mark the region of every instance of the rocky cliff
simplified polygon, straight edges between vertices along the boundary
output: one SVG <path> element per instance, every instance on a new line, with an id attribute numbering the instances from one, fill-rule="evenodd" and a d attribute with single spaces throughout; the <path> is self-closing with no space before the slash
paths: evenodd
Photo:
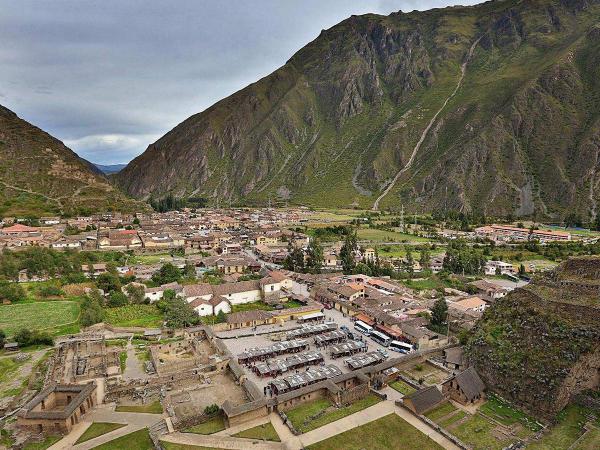
<path id="1" fill-rule="evenodd" d="M 315 205 L 372 207 L 381 193 L 386 193 L 377 205 L 383 209 L 403 204 L 413 210 L 453 209 L 501 214 L 561 216 L 568 205 L 585 217 L 596 212 L 600 178 L 600 0 L 501 0 L 470 7 L 457 7 L 420 12 L 354 16 L 325 31 L 298 52 L 280 69 L 183 122 L 152 145 L 117 176 L 118 183 L 134 196 L 145 199 L 151 195 L 201 196 L 249 204 L 266 202 L 270 198 Z"/>
<path id="2" fill-rule="evenodd" d="M 13 112 L 0 105 L 0 217 L 13 216 L 36 216 L 55 214 L 88 214 L 113 210 L 117 211 L 133 211 L 147 208 L 147 206 L 128 198 L 112 185 L 108 181 L 97 168 L 79 157 L 61 142 L 40 129 L 21 119 Z"/>
<path id="3" fill-rule="evenodd" d="M 538 279 L 528 287 L 515 291 L 489 308 L 475 328 L 467 347 L 467 353 L 488 387 L 521 406 L 536 416 L 551 419 L 577 394 L 586 390 L 600 388 L 600 258 L 575 258 L 558 267 L 554 272 Z"/>

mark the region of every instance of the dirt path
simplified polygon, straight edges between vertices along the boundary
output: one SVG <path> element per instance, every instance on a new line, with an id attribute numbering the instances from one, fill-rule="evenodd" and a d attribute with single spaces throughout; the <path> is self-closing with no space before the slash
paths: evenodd
<path id="1" fill-rule="evenodd" d="M 148 377 L 144 370 L 143 366 L 138 357 L 135 351 L 135 348 L 132 344 L 132 337 L 128 341 L 126 349 L 127 353 L 127 357 L 125 369 L 123 376 L 123 378 L 127 380 L 134 379 L 144 379 Z"/>
<path id="2" fill-rule="evenodd" d="M 460 88 L 464 79 L 467 66 L 481 37 L 480 36 L 471 46 L 467 56 L 461 67 L 461 75 L 455 88 L 451 94 L 446 99 L 440 108 L 431 119 L 427 126 L 422 133 L 419 140 L 415 146 L 409 159 L 405 166 L 398 172 L 390 183 L 379 197 L 375 201 L 372 208 L 373 211 L 378 211 L 381 200 L 391 191 L 401 175 L 407 171 L 412 165 L 417 154 L 429 131 L 433 126 L 439 115 L 449 102 L 456 94 Z"/>

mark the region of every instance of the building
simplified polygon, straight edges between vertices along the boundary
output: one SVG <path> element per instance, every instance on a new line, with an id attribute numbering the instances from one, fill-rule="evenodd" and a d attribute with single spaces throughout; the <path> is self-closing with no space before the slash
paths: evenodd
<path id="1" fill-rule="evenodd" d="M 404 406 L 417 415 L 422 415 L 435 407 L 445 400 L 442 394 L 435 386 L 430 386 L 419 390 L 411 394 L 406 396 L 402 399 Z"/>
<path id="2" fill-rule="evenodd" d="M 85 276 L 89 278 L 93 278 L 108 272 L 107 268 L 107 264 L 103 263 L 98 263 L 90 265 L 81 265 L 81 269 Z"/>
<path id="3" fill-rule="evenodd" d="M 466 367 L 466 359 L 464 355 L 464 351 L 462 347 L 453 347 L 444 350 L 443 354 L 444 358 L 444 365 L 449 369 L 453 371 L 463 371 Z"/>
<path id="4" fill-rule="evenodd" d="M 452 399 L 460 403 L 465 405 L 474 403 L 484 398 L 485 385 L 473 367 L 469 367 L 469 368 L 453 376 L 442 384 L 442 393 L 448 396 Z"/>
<path id="5" fill-rule="evenodd" d="M 512 264 L 501 261 L 487 261 L 485 265 L 485 275 L 513 275 L 517 272 Z"/>
<path id="6" fill-rule="evenodd" d="M 471 297 L 465 298 L 457 301 L 448 303 L 449 308 L 453 308 L 465 312 L 472 312 L 481 313 L 490 305 L 479 297 L 475 296 Z"/>
<path id="7" fill-rule="evenodd" d="M 17 427 L 34 433 L 51 434 L 66 434 L 70 432 L 73 426 L 80 422 L 83 416 L 96 405 L 96 382 L 85 384 L 72 384 L 64 385 L 52 384 L 44 389 L 24 406 L 17 414 Z"/>
<path id="8" fill-rule="evenodd" d="M 537 240 L 541 242 L 562 241 L 571 241 L 571 234 L 566 232 L 547 230 L 539 230 L 502 225 L 491 225 L 474 229 L 477 236 L 491 239 L 497 241 L 518 241 Z"/>

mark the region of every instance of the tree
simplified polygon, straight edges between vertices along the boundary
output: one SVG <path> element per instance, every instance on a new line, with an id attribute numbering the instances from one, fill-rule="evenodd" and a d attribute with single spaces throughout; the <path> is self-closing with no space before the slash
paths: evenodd
<path id="1" fill-rule="evenodd" d="M 175 298 L 167 300 L 165 304 L 165 317 L 166 325 L 171 328 L 181 328 L 193 325 L 199 322 L 199 317 L 192 307 L 181 297 L 175 297 Z"/>
<path id="2" fill-rule="evenodd" d="M 224 323 L 226 320 L 226 316 L 225 312 L 222 309 L 217 313 L 216 318 L 216 323 Z"/>
<path id="3" fill-rule="evenodd" d="M 307 256 L 306 269 L 311 273 L 320 273 L 324 260 L 323 249 L 318 239 L 315 238 L 311 240 L 307 249 Z"/>
<path id="4" fill-rule="evenodd" d="M 291 242 L 288 246 L 288 254 L 285 259 L 283 265 L 286 270 L 288 270 L 301 273 L 305 271 L 304 254 L 301 248 L 294 247 Z"/>
<path id="5" fill-rule="evenodd" d="M 24 290 L 19 284 L 10 282 L 4 280 L 0 280 L 0 300 L 6 300 L 11 302 L 16 302 L 25 298 L 26 295 Z"/>
<path id="6" fill-rule="evenodd" d="M 520 276 L 524 276 L 526 273 L 525 266 L 522 264 L 520 264 L 519 268 L 518 273 Z"/>
<path id="7" fill-rule="evenodd" d="M 104 311 L 102 307 L 102 297 L 96 289 L 86 296 L 83 301 L 81 307 L 80 323 L 83 327 L 87 327 L 96 323 L 101 323 L 104 319 Z"/>
<path id="8" fill-rule="evenodd" d="M 183 276 L 186 278 L 190 279 L 194 279 L 196 276 L 196 270 L 194 265 L 188 262 L 187 262 L 183 270 Z"/>
<path id="9" fill-rule="evenodd" d="M 120 291 L 113 291 L 110 295 L 108 301 L 108 306 L 113 307 L 118 307 L 127 305 L 129 303 L 129 299 L 128 298 L 125 294 Z"/>
<path id="10" fill-rule="evenodd" d="M 1 330 L 0 328 L 0 348 L 3 348 L 5 344 L 6 336 L 4 330 Z"/>
<path id="11" fill-rule="evenodd" d="M 171 263 L 165 263 L 152 277 L 153 281 L 160 285 L 171 283 L 180 280 L 181 276 L 180 270 Z"/>
<path id="12" fill-rule="evenodd" d="M 436 300 L 431 310 L 431 324 L 439 326 L 443 325 L 446 323 L 448 307 L 446 302 L 443 297 Z"/>
<path id="13" fill-rule="evenodd" d="M 406 248 L 406 264 L 405 262 L 407 273 L 408 271 L 409 278 L 413 279 L 414 271 L 414 259 L 412 255 L 412 251 L 408 245 Z"/>
<path id="14" fill-rule="evenodd" d="M 358 246 L 357 245 L 357 238 L 356 233 L 349 233 L 345 238 L 344 242 L 340 250 L 340 257 L 342 264 L 344 274 L 352 274 L 354 270 L 356 265 L 355 256 Z"/>
<path id="15" fill-rule="evenodd" d="M 449 244 L 446 253 L 443 264 L 444 270 L 453 273 L 471 275 L 479 274 L 483 272 L 486 263 L 486 259 L 480 249 L 470 247 L 463 241 L 454 241 Z"/>
<path id="16" fill-rule="evenodd" d="M 96 286 L 102 290 L 106 293 L 114 291 L 117 291 L 121 289 L 121 284 L 120 280 L 118 276 L 109 272 L 101 274 L 96 278 Z"/>
<path id="17" fill-rule="evenodd" d="M 125 291 L 129 298 L 130 302 L 136 304 L 142 304 L 145 300 L 145 290 L 143 286 L 139 286 L 134 284 L 129 284 L 125 287 Z"/>
<path id="18" fill-rule="evenodd" d="M 430 253 L 428 249 L 426 248 L 422 248 L 420 252 L 420 255 L 419 262 L 423 270 L 429 268 L 431 259 Z"/>
<path id="19" fill-rule="evenodd" d="M 600 212 L 596 214 L 595 221 L 593 225 L 593 229 L 596 231 L 600 231 Z"/>

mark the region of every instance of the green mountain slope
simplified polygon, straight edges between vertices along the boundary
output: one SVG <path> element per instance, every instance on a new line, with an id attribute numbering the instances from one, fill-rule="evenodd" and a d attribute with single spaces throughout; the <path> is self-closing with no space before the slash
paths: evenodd
<path id="1" fill-rule="evenodd" d="M 61 214 L 88 214 L 109 211 L 131 211 L 147 209 L 147 206 L 128 198 L 108 182 L 101 172 L 88 162 L 80 158 L 60 141 L 38 128 L 19 118 L 16 114 L 0 105 L 0 217 L 15 216 L 35 216 Z"/>
<path id="2" fill-rule="evenodd" d="M 166 195 L 199 196 L 245 203 L 265 203 L 269 198 L 322 206 L 398 207 L 401 203 L 415 211 L 445 208 L 499 214 L 561 216 L 566 208 L 575 207 L 584 217 L 596 211 L 600 181 L 599 143 L 600 139 L 600 0 L 502 0 L 471 7 L 459 7 L 404 14 L 354 16 L 326 31 L 294 55 L 282 68 L 183 122 L 152 145 L 115 177 L 128 193 L 140 198 Z"/>

